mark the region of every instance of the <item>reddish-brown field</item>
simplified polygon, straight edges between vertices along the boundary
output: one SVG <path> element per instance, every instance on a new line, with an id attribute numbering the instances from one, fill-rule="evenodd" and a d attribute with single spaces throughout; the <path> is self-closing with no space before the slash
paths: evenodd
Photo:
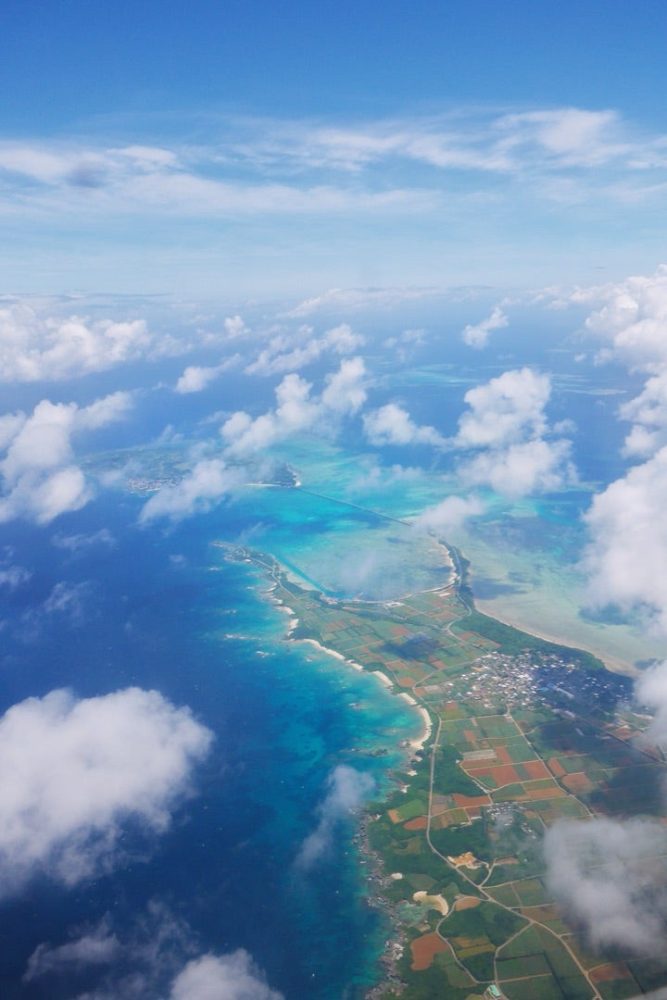
<path id="1" fill-rule="evenodd" d="M 413 961 L 411 967 L 413 971 L 422 971 L 428 969 L 431 965 L 436 954 L 443 952 L 447 950 L 447 946 L 441 938 L 435 933 L 429 933 L 413 940 L 411 943 L 411 949 L 413 957 Z"/>
<path id="2" fill-rule="evenodd" d="M 581 772 L 566 775 L 561 779 L 564 786 L 576 794 L 591 792 L 594 786 L 585 773 Z"/>
<path id="3" fill-rule="evenodd" d="M 535 789 L 527 791 L 526 794 L 527 798 L 534 801 L 546 799 L 561 798 L 565 797 L 567 794 L 564 790 L 555 785 L 550 788 L 542 789 Z"/>
<path id="4" fill-rule="evenodd" d="M 496 783 L 498 787 L 509 784 L 520 783 L 522 780 L 513 766 L 505 764 L 488 767 L 465 767 L 467 773 L 476 778 L 491 777 Z"/>
<path id="5" fill-rule="evenodd" d="M 608 963 L 591 970 L 590 977 L 596 983 L 608 982 L 616 980 L 627 980 L 633 978 L 628 968 L 624 962 L 618 963 Z"/>
<path id="6" fill-rule="evenodd" d="M 548 766 L 554 776 L 558 778 L 563 776 L 567 773 L 557 758 L 553 757 L 548 760 Z"/>
<path id="7" fill-rule="evenodd" d="M 490 797 L 486 795 L 474 796 L 467 796 L 456 792 L 452 797 L 457 807 L 462 808 L 473 808 L 478 806 L 489 805 L 491 802 Z"/>
<path id="8" fill-rule="evenodd" d="M 456 900 L 453 908 L 457 911 L 462 911 L 478 907 L 482 901 L 479 898 L 470 896 L 466 896 Z"/>
<path id="9" fill-rule="evenodd" d="M 542 761 L 538 760 L 533 761 L 528 761 L 523 763 L 522 766 L 528 774 L 531 780 L 536 780 L 552 777 L 549 771 Z"/>
<path id="10" fill-rule="evenodd" d="M 406 830 L 414 831 L 425 830 L 429 824 L 426 816 L 420 816 L 408 821 L 403 825 Z"/>

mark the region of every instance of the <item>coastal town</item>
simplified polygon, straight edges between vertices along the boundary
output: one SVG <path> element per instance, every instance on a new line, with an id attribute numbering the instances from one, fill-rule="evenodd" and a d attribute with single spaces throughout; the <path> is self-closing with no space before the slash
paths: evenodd
<path id="1" fill-rule="evenodd" d="M 421 735 L 405 744 L 405 763 L 387 800 L 371 803 L 357 839 L 367 867 L 370 902 L 384 911 L 392 928 L 383 958 L 384 978 L 369 996 L 374 1000 L 423 1000 L 438 995 L 457 1000 L 610 999 L 635 997 L 666 984 L 667 961 L 663 955 L 640 956 L 594 950 L 560 910 L 547 875 L 542 845 L 545 833 L 557 820 L 616 815 L 656 815 L 666 820 L 662 796 L 655 793 L 665 778 L 664 753 L 641 738 L 648 721 L 631 702 L 631 681 L 609 671 L 592 654 L 547 642 L 477 612 L 467 583 L 465 561 L 453 550 L 456 572 L 448 586 L 382 603 L 332 598 L 296 583 L 271 556 L 245 548 L 222 545 L 227 558 L 253 563 L 271 582 L 270 598 L 289 616 L 287 640 L 310 643 L 352 668 L 369 672 L 421 714 Z M 664 858 L 655 859 L 655 879 L 664 878 Z"/>

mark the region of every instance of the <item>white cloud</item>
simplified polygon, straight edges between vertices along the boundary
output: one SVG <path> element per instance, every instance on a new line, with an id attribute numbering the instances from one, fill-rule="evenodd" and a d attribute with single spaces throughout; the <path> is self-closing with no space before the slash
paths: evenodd
<path id="1" fill-rule="evenodd" d="M 655 627 L 663 634 L 667 629 L 667 586 L 664 569 L 667 552 L 667 532 L 663 530 L 667 487 L 667 267 L 662 265 L 653 275 L 629 277 L 619 282 L 577 290 L 567 298 L 568 302 L 596 306 L 586 319 L 586 327 L 606 345 L 597 360 L 614 358 L 632 370 L 644 372 L 648 377 L 642 391 L 634 398 L 620 407 L 619 416 L 633 424 L 624 442 L 624 453 L 629 459 L 645 459 L 595 496 L 584 518 L 589 531 L 590 541 L 583 558 L 583 566 L 589 577 L 589 598 L 593 607 L 616 606 L 625 611 L 646 612 Z"/>
<path id="2" fill-rule="evenodd" d="M 0 719 L 0 891 L 4 897 L 16 893 L 31 877 L 39 873 L 70 886 L 113 867 L 119 856 L 123 831 L 129 821 L 149 832 L 162 833 L 168 828 L 174 808 L 189 790 L 193 765 L 207 754 L 213 734 L 193 718 L 188 708 L 176 708 L 157 692 L 131 688 L 106 695 L 78 700 L 66 691 L 54 691 L 42 698 L 31 698 L 13 706 Z"/>
<path id="3" fill-rule="evenodd" d="M 46 944 L 39 945 L 29 958 L 27 967 L 23 978 L 26 983 L 46 975 L 73 968 L 77 969 L 89 966 L 109 964 L 119 952 L 119 941 L 116 935 L 111 932 L 107 922 L 104 921 L 90 932 L 57 947 L 52 947 Z"/>
<path id="4" fill-rule="evenodd" d="M 187 366 L 176 383 L 175 391 L 180 394 L 187 394 L 201 391 L 222 374 L 239 364 L 242 359 L 238 353 L 213 366 Z"/>
<path id="5" fill-rule="evenodd" d="M 667 851 L 667 830 L 659 819 L 640 817 L 617 819 L 598 817 L 585 821 L 560 820 L 548 830 L 544 844 L 548 884 L 566 917 L 583 931 L 593 948 L 619 948 L 622 952 L 653 956 L 662 954 L 667 930 L 667 872 L 663 861 Z M 667 662 L 649 668 L 635 680 L 634 701 L 640 710 L 652 709 L 654 717 L 642 738 L 658 745 L 664 745 L 667 738 Z"/>
<path id="6" fill-rule="evenodd" d="M 431 531 L 444 536 L 455 530 L 459 529 L 468 518 L 484 513 L 484 505 L 477 497 L 466 498 L 457 496 L 448 496 L 441 502 L 431 507 L 427 508 L 411 522 L 415 527 L 422 530 Z"/>
<path id="7" fill-rule="evenodd" d="M 78 1000 L 154 1000 L 158 997 L 169 1000 L 282 1000 L 282 995 L 270 989 L 264 976 L 244 949 L 221 955 L 210 953 L 201 954 L 201 946 L 191 928 L 162 902 L 155 899 L 150 901 L 146 909 L 121 924 L 109 913 L 96 925 L 86 929 L 77 928 L 65 943 L 55 946 L 45 943 L 38 946 L 30 957 L 23 978 L 26 983 L 42 980 L 41 989 L 58 977 L 66 976 L 68 986 L 74 977 L 81 977 L 80 981 L 95 985 L 84 993 L 76 995 Z"/>
<path id="8" fill-rule="evenodd" d="M 456 448 L 479 453 L 460 463 L 459 474 L 466 485 L 490 485 L 496 492 L 515 497 L 532 493 L 552 491 L 576 481 L 576 471 L 570 459 L 571 443 L 564 439 L 550 439 L 550 435 L 564 428 L 550 428 L 546 414 L 546 407 L 551 395 L 550 377 L 525 367 L 509 371 L 468 391 L 464 398 L 469 408 L 460 418 L 458 432 L 451 442 Z"/>
<path id="9" fill-rule="evenodd" d="M 75 463 L 71 440 L 77 433 L 98 429 L 125 417 L 133 403 L 129 393 L 118 392 L 102 398 L 85 407 L 42 400 L 30 415 L 16 414 L 4 425 L 6 453 L 0 464 L 3 493 L 0 497 L 0 523 L 21 517 L 41 524 L 48 523 L 63 512 L 79 510 L 92 497 L 92 490 L 82 471 Z"/>
<path id="10" fill-rule="evenodd" d="M 663 265 L 651 276 L 631 276 L 619 282 L 577 289 L 559 302 L 597 306 L 585 320 L 585 327 L 605 345 L 601 360 L 612 355 L 630 368 L 659 374 L 667 364 L 667 339 L 664 334 L 667 323 L 667 265 Z"/>
<path id="11" fill-rule="evenodd" d="M 139 519 L 142 524 L 159 517 L 167 517 L 174 521 L 199 513 L 208 511 L 243 482 L 239 470 L 228 468 L 223 460 L 214 458 L 199 461 L 189 473 L 177 484 L 164 486 L 147 501 L 141 511 Z"/>
<path id="12" fill-rule="evenodd" d="M 647 457 L 654 453 L 660 446 L 667 443 L 667 369 L 648 379 L 642 391 L 637 397 L 622 405 L 619 412 L 622 419 L 633 422 L 633 426 L 625 441 L 624 450 L 629 457 Z"/>
<path id="13" fill-rule="evenodd" d="M 24 382 L 60 380 L 105 370 L 122 363 L 157 354 L 170 353 L 174 350 L 174 342 L 169 338 L 157 336 L 149 331 L 144 320 L 115 322 L 111 320 L 95 320 L 74 315 L 64 318 L 50 315 L 25 302 L 19 302 L 0 309 L 0 381 L 15 381 Z"/>
<path id="14" fill-rule="evenodd" d="M 282 995 L 270 988 L 248 954 L 243 950 L 238 950 L 232 953 L 220 957 L 213 954 L 208 954 L 190 961 L 174 980 L 169 996 L 169 1000 L 281 1000 Z"/>
<path id="15" fill-rule="evenodd" d="M 461 335 L 462 339 L 467 345 L 476 349 L 481 349 L 487 346 L 490 333 L 494 330 L 506 327 L 509 321 L 507 317 L 500 307 L 496 306 L 488 317 L 477 324 L 467 324 Z"/>
<path id="16" fill-rule="evenodd" d="M 370 411 L 363 416 L 364 432 L 370 443 L 377 446 L 390 445 L 416 445 L 421 444 L 441 447 L 445 445 L 445 440 L 439 432 L 431 426 L 425 425 L 417 425 L 406 410 L 397 404 L 390 403 L 378 409 Z"/>
<path id="17" fill-rule="evenodd" d="M 69 619 L 73 624 L 78 624 L 83 620 L 85 599 L 90 586 L 84 582 L 76 584 L 71 584 L 65 581 L 61 581 L 55 584 L 40 609 L 41 613 L 48 615 L 62 615 Z"/>
<path id="18" fill-rule="evenodd" d="M 515 443 L 528 437 L 539 437 L 547 430 L 545 407 L 551 395 L 551 382 L 549 376 L 525 367 L 521 369 L 509 370 L 485 383 L 467 391 L 464 399 L 469 408 L 460 418 L 455 444 L 462 448 L 497 447 Z"/>
<path id="19" fill-rule="evenodd" d="M 13 591 L 29 581 L 32 575 L 26 568 L 18 565 L 4 565 L 0 563 L 0 587 L 6 587 L 9 591 Z"/>
<path id="20" fill-rule="evenodd" d="M 566 485 L 574 484 L 577 479 L 575 469 L 570 459 L 571 443 L 566 440 L 549 441 L 540 438 L 511 445 L 503 449 L 485 451 L 459 466 L 459 474 L 467 485 L 489 485 L 496 492 L 509 497 L 518 497 L 532 494 L 557 491 Z"/>
<path id="21" fill-rule="evenodd" d="M 341 362 L 339 369 L 325 377 L 325 387 L 321 397 L 321 404 L 324 410 L 341 415 L 351 415 L 356 413 L 363 405 L 367 397 L 365 386 L 365 380 L 366 370 L 362 357 L 355 357 Z"/>
<path id="22" fill-rule="evenodd" d="M 220 370 L 218 366 L 211 366 L 207 367 L 197 366 L 187 366 L 176 383 L 175 390 L 180 394 L 187 394 L 201 391 L 220 374 Z"/>
<path id="23" fill-rule="evenodd" d="M 295 335 L 280 334 L 272 339 L 255 360 L 246 367 L 245 371 L 249 374 L 270 375 L 296 371 L 318 360 L 327 351 L 343 355 L 352 353 L 363 344 L 364 339 L 353 331 L 348 324 L 342 324 L 324 333 L 321 337 L 312 337 L 312 328 L 307 326 L 301 327 Z"/>
<path id="24" fill-rule="evenodd" d="M 224 326 L 227 336 L 231 339 L 237 338 L 249 333 L 249 330 L 241 316 L 237 314 L 230 317 L 226 317 L 224 321 Z"/>
<path id="25" fill-rule="evenodd" d="M 521 147 L 531 146 L 564 166 L 592 167 L 630 153 L 633 147 L 627 140 L 621 139 L 622 125 L 618 114 L 612 110 L 598 111 L 568 107 L 555 109 L 526 112 L 507 115 L 498 123 L 511 137 L 508 145 L 516 150 Z"/>
<path id="26" fill-rule="evenodd" d="M 83 534 L 65 535 L 61 533 L 55 534 L 51 540 L 52 544 L 57 548 L 62 549 L 74 554 L 98 545 L 102 545 L 110 548 L 116 546 L 116 540 L 112 533 L 106 528 L 102 528 L 96 532 L 89 534 Z"/>
<path id="27" fill-rule="evenodd" d="M 667 742 L 667 661 L 648 667 L 635 681 L 635 700 L 641 705 L 649 708 L 654 714 L 653 719 L 645 731 L 645 736 L 660 746 L 664 746 Z"/>
<path id="28" fill-rule="evenodd" d="M 326 376 L 324 389 L 320 397 L 311 396 L 312 385 L 294 372 L 286 375 L 276 389 L 276 408 L 254 419 L 244 411 L 236 411 L 222 426 L 220 432 L 226 443 L 227 454 L 234 457 L 245 457 L 268 448 L 294 434 L 319 427 L 329 432 L 341 417 L 356 413 L 366 399 L 364 361 L 359 357 L 343 360 L 338 370 Z"/>
<path id="29" fill-rule="evenodd" d="M 325 857 L 332 847 L 334 838 L 340 822 L 361 806 L 364 800 L 371 795 L 375 786 L 374 780 L 371 776 L 346 765 L 338 765 L 327 780 L 327 793 L 318 810 L 319 820 L 315 830 L 303 841 L 296 860 L 297 867 L 303 870 L 308 870 Z"/>
<path id="30" fill-rule="evenodd" d="M 548 866 L 547 879 L 549 887 L 569 918 L 579 925 L 594 948 L 616 947 L 643 955 L 662 954 L 667 926 L 667 884 L 664 874 L 664 856 L 667 849 L 667 833 L 659 820 L 633 819 L 620 821 L 606 818 L 596 818 L 588 821 L 559 820 L 546 833 L 544 847 Z"/>
<path id="31" fill-rule="evenodd" d="M 361 310 L 368 308 L 382 308 L 391 309 L 404 303 L 442 295 L 442 289 L 432 287 L 428 288 L 410 287 L 384 287 L 382 288 L 334 288 L 300 302 L 285 315 L 290 318 L 304 318 L 320 311 Z"/>
<path id="32" fill-rule="evenodd" d="M 646 609 L 661 632 L 667 632 L 667 525 L 664 514 L 667 502 L 667 446 L 661 448 L 646 462 L 629 470 L 625 476 L 613 482 L 602 492 L 594 497 L 591 505 L 584 517 L 591 539 L 583 557 L 583 566 L 589 578 L 589 600 L 594 607 L 616 605 L 625 611 Z"/>

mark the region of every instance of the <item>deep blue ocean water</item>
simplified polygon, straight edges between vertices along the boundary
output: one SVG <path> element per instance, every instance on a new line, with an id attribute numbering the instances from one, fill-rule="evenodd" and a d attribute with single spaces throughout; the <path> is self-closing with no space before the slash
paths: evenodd
<path id="1" fill-rule="evenodd" d="M 263 595 L 267 582 L 250 566 L 225 562 L 210 541 L 239 531 L 243 512 L 223 509 L 166 531 L 161 527 L 137 528 L 140 498 L 114 493 L 47 529 L 13 525 L 0 539 L 13 547 L 13 560 L 33 571 L 31 583 L 5 598 L 0 616 L 5 621 L 0 658 L 2 711 L 20 700 L 66 686 L 83 698 L 134 685 L 156 689 L 177 705 L 186 704 L 216 735 L 213 752 L 195 774 L 195 795 L 178 810 L 168 833 L 148 840 L 128 834 L 129 857 L 115 873 L 67 890 L 40 879 L 18 898 L 0 905 L 0 996 L 8 998 L 66 1000 L 91 984 L 76 975 L 48 976 L 29 984 L 20 982 L 28 957 L 42 941 L 58 945 L 110 914 L 115 929 L 129 928 L 151 901 L 163 904 L 189 925 L 202 952 L 246 948 L 265 971 L 270 984 L 290 998 L 357 998 L 375 977 L 377 957 L 386 936 L 385 922 L 365 901 L 364 867 L 352 840 L 357 825 L 350 821 L 339 830 L 330 854 L 305 874 L 294 867 L 298 848 L 317 823 L 317 807 L 326 793 L 327 779 L 337 765 L 347 764 L 376 777 L 378 794 L 402 759 L 397 742 L 419 731 L 417 715 L 377 683 L 302 644 L 284 642 L 286 619 Z M 82 584 L 80 616 L 35 614 L 55 583 Z M 54 534 L 93 533 L 102 527 L 112 532 L 117 545 L 98 544 L 73 556 L 51 544 Z M 374 758 L 359 752 L 387 746 L 390 755 Z"/>

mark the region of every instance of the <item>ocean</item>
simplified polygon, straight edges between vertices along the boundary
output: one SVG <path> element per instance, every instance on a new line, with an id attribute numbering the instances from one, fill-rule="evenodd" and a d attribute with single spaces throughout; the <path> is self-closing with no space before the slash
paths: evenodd
<path id="1" fill-rule="evenodd" d="M 420 717 L 376 681 L 307 646 L 284 641 L 287 619 L 267 598 L 268 582 L 251 566 L 225 561 L 213 540 L 238 537 L 257 527 L 256 491 L 248 499 L 171 529 L 136 527 L 141 498 L 116 493 L 48 529 L 11 528 L 13 559 L 33 572 L 30 584 L 5 600 L 2 657 L 2 710 L 23 699 L 66 686 L 83 698 L 134 685 L 158 690 L 176 705 L 187 705 L 215 734 L 214 750 L 195 774 L 193 796 L 177 810 L 170 830 L 149 840 L 138 833 L 128 833 L 125 861 L 112 873 L 68 890 L 39 879 L 21 897 L 0 906 L 0 994 L 9 999 L 69 1000 L 91 984 L 75 970 L 22 983 L 28 956 L 42 943 L 61 944 L 107 917 L 121 937 L 150 906 L 164 906 L 186 923 L 200 950 L 221 953 L 244 947 L 264 971 L 270 984 L 288 998 L 356 998 L 373 982 L 388 929 L 384 916 L 367 905 L 366 867 L 355 840 L 356 820 L 343 819 L 327 853 L 305 872 L 296 862 L 301 845 L 318 823 L 318 811 L 335 768 L 345 765 L 372 777 L 379 796 L 405 761 L 398 742 L 419 734 Z M 288 529 L 304 539 L 293 513 L 291 491 L 271 491 L 275 535 L 285 544 Z M 57 582 L 78 588 L 78 607 L 60 615 L 35 612 Z M 116 543 L 100 542 L 73 555 L 52 545 L 52 537 L 74 531 L 89 536 L 106 529 Z M 310 496 L 308 517 L 324 523 L 331 518 L 330 504 Z M 262 496 L 262 516 L 267 519 L 267 498 Z"/>

